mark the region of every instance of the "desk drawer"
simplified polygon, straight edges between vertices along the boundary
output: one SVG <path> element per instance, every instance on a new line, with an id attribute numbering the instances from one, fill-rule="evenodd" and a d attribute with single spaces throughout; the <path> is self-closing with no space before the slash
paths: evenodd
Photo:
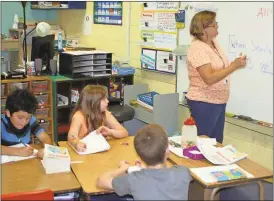
<path id="1" fill-rule="evenodd" d="M 39 106 L 46 105 L 48 105 L 49 101 L 49 95 L 47 94 L 43 94 L 45 95 L 35 95 L 36 99 L 37 99 L 38 103 Z"/>
<path id="2" fill-rule="evenodd" d="M 48 81 L 46 80 L 42 81 L 33 81 L 32 84 L 32 91 L 37 93 L 40 92 L 44 92 L 48 90 Z"/>

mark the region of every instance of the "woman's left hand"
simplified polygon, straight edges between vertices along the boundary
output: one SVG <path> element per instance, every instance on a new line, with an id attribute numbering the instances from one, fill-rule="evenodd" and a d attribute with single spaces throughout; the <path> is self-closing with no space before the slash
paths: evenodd
<path id="1" fill-rule="evenodd" d="M 97 135 L 98 134 L 100 133 L 104 136 L 112 136 L 113 134 L 112 135 L 112 130 L 109 128 L 105 126 L 102 126 L 100 127 L 96 130 Z"/>

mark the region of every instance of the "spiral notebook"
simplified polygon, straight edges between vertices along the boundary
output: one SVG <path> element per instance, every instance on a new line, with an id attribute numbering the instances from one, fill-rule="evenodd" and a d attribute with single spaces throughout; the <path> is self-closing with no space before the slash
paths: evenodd
<path id="1" fill-rule="evenodd" d="M 97 134 L 96 131 L 94 131 L 92 132 L 82 139 L 80 141 L 85 143 L 86 145 L 86 149 L 84 152 L 80 152 L 75 149 L 70 143 L 68 143 L 79 155 L 83 155 L 96 153 L 106 151 L 110 149 L 110 145 L 109 144 L 102 134 Z"/>

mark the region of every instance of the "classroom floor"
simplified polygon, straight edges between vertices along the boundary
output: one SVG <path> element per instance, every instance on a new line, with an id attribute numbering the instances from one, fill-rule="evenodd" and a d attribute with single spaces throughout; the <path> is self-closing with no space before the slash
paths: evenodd
<path id="1" fill-rule="evenodd" d="M 258 187 L 256 183 L 252 184 L 250 184 L 243 186 L 229 188 L 220 192 L 220 200 L 259 200 L 259 191 Z M 273 200 L 273 185 L 272 183 L 264 182 L 264 191 L 265 189 L 264 196 L 264 200 Z"/>

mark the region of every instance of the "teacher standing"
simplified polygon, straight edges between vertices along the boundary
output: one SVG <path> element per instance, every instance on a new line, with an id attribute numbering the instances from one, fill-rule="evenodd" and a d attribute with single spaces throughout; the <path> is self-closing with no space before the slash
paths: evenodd
<path id="1" fill-rule="evenodd" d="M 223 135 L 225 119 L 225 109 L 229 96 L 230 80 L 229 75 L 238 69 L 243 68 L 246 64 L 246 55 L 235 59 L 230 65 L 228 59 L 221 49 L 215 38 L 218 34 L 218 24 L 216 21 L 216 13 L 211 11 L 201 11 L 192 18 L 190 28 L 190 34 L 194 37 L 189 48 L 187 56 L 187 63 L 189 80 L 190 82 L 188 91 L 186 97 L 187 97 L 187 101 L 198 130 L 198 135 L 206 135 L 212 138 L 216 138 L 217 142 L 222 143 L 223 141 Z"/>

